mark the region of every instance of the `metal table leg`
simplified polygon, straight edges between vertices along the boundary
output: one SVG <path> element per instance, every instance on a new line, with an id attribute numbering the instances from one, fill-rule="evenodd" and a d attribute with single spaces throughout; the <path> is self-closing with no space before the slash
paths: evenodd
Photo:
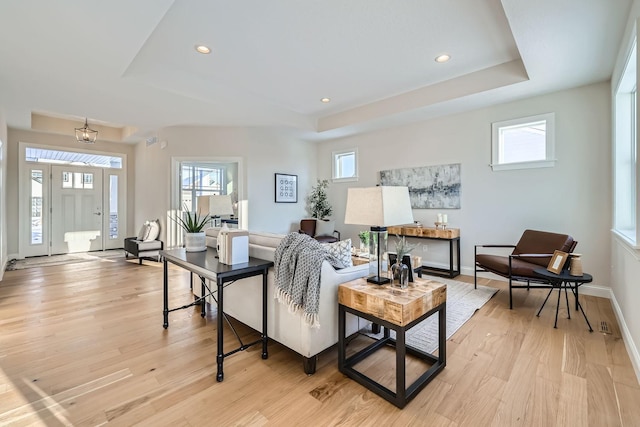
<path id="1" fill-rule="evenodd" d="M 163 264 L 163 325 L 164 329 L 168 329 L 168 315 L 169 311 L 168 306 L 168 263 L 166 259 L 164 259 Z"/>
<path id="2" fill-rule="evenodd" d="M 223 329 L 223 284 L 222 279 L 218 278 L 217 281 L 218 294 L 217 305 L 217 356 L 216 360 L 217 362 L 217 376 L 216 378 L 218 382 L 222 382 L 224 378 L 223 367 L 224 356 L 223 343 L 224 338 Z"/>

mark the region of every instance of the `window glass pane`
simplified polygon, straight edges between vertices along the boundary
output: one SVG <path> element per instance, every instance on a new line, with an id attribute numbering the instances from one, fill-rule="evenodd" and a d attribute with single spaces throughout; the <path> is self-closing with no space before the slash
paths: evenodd
<path id="1" fill-rule="evenodd" d="M 118 238 L 118 175 L 110 175 L 109 180 L 109 238 L 114 239 Z"/>
<path id="2" fill-rule="evenodd" d="M 347 153 L 336 156 L 338 176 L 338 178 L 355 177 L 355 153 Z"/>
<path id="3" fill-rule="evenodd" d="M 546 160 L 546 121 L 526 125 L 509 127 L 500 129 L 500 163 L 512 163 L 543 160 Z"/>
<path id="4" fill-rule="evenodd" d="M 93 189 L 93 173 L 84 173 L 83 176 L 83 188 L 88 189 Z"/>
<path id="5" fill-rule="evenodd" d="M 62 172 L 62 188 L 72 188 L 72 173 L 70 172 Z"/>
<path id="6" fill-rule="evenodd" d="M 27 147 L 25 155 L 26 161 L 33 162 L 61 164 L 68 164 L 98 167 L 122 169 L 123 157 L 103 155 L 90 153 L 69 152 L 56 150 L 44 149 L 32 147 Z"/>
<path id="7" fill-rule="evenodd" d="M 193 212 L 197 211 L 197 197 L 205 195 L 214 195 L 225 194 L 225 188 L 226 168 L 209 165 L 205 163 L 183 163 L 181 167 L 181 177 L 182 185 L 180 210 L 186 208 Z"/>
<path id="8" fill-rule="evenodd" d="M 43 214 L 42 210 L 43 192 L 43 170 L 32 170 L 31 175 L 31 244 L 42 244 L 42 228 Z"/>
<path id="9" fill-rule="evenodd" d="M 80 189 L 84 188 L 83 187 L 83 181 L 82 176 L 83 174 L 78 172 L 74 172 L 73 175 L 73 188 Z"/>

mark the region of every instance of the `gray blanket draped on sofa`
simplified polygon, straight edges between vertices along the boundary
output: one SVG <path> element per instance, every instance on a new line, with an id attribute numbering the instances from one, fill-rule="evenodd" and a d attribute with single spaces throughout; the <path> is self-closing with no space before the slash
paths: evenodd
<path id="1" fill-rule="evenodd" d="M 320 278 L 322 261 L 326 260 L 337 269 L 343 267 L 342 263 L 325 249 L 318 241 L 307 235 L 298 233 L 291 233 L 282 239 L 275 251 L 274 258 L 274 267 L 276 291 L 275 295 L 279 302 L 288 305 L 290 311 L 300 313 L 303 317 L 305 322 L 315 328 L 320 327 L 318 314 L 319 310 Z"/>

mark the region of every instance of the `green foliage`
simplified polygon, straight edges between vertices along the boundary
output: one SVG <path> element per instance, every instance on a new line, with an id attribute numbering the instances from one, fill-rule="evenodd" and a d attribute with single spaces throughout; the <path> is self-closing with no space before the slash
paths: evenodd
<path id="1" fill-rule="evenodd" d="M 317 180 L 317 185 L 313 187 L 311 192 L 308 197 L 307 202 L 307 209 L 312 218 L 323 219 L 329 217 L 333 211 L 332 207 L 328 201 L 326 190 L 329 184 L 328 180 Z"/>
<path id="2" fill-rule="evenodd" d="M 185 232 L 190 233 L 196 233 L 201 232 L 210 221 L 210 215 L 199 216 L 197 212 L 190 212 L 185 203 L 184 208 L 184 218 L 179 216 L 175 217 L 176 218 L 171 217 L 179 226 L 183 228 Z"/>
<path id="3" fill-rule="evenodd" d="M 396 234 L 397 241 L 395 246 L 398 259 L 401 260 L 403 256 L 408 254 L 414 249 L 418 246 L 416 245 L 412 245 L 407 242 L 405 237 L 400 237 L 400 236 Z"/>
<path id="4" fill-rule="evenodd" d="M 359 238 L 363 245 L 368 246 L 369 244 L 370 236 L 370 232 L 368 231 L 362 231 L 358 233 Z"/>

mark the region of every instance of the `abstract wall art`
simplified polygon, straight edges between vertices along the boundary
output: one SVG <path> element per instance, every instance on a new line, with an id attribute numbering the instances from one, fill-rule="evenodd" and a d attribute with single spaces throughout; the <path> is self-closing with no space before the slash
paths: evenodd
<path id="1" fill-rule="evenodd" d="M 412 208 L 417 209 L 461 209 L 461 164 L 454 164 L 407 168 L 380 171 L 381 185 L 398 186 L 408 186 Z"/>

